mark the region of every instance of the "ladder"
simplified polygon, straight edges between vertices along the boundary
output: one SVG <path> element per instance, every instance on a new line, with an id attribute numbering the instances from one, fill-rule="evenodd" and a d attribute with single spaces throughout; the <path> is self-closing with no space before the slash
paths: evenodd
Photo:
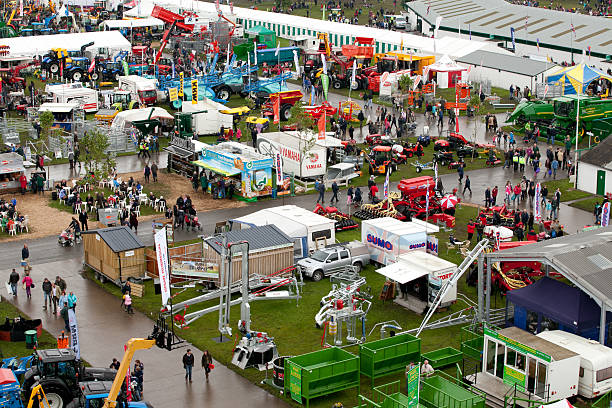
<path id="1" fill-rule="evenodd" d="M 435 312 L 443 298 L 453 285 L 454 286 L 477 258 L 481 252 L 485 250 L 489 242 L 489 240 L 485 238 L 478 243 L 468 254 L 449 279 L 444 284 L 440 290 L 417 331 L 415 336 L 418 337 L 429 321 L 432 316 Z"/>

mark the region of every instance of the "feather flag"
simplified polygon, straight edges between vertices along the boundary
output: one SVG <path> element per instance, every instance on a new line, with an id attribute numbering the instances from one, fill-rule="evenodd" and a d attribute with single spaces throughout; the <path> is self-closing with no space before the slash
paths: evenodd
<path id="1" fill-rule="evenodd" d="M 324 109 L 322 114 L 317 122 L 318 132 L 318 140 L 325 140 L 326 126 L 326 113 Z"/>
<path id="2" fill-rule="evenodd" d="M 278 124 L 280 121 L 280 97 L 277 97 L 274 102 L 273 105 L 273 113 L 274 117 L 273 122 L 274 124 Z"/>
<path id="3" fill-rule="evenodd" d="M 389 190 L 389 179 L 390 171 L 391 167 L 389 165 L 387 168 L 386 176 L 383 189 L 384 199 L 388 198 Z"/>

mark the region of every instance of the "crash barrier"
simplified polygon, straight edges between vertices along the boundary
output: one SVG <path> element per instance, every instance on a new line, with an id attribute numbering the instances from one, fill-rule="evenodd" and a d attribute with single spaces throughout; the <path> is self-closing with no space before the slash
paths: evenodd
<path id="1" fill-rule="evenodd" d="M 336 347 L 332 347 L 323 350 L 285 359 L 285 379 L 284 386 L 286 395 L 290 395 L 293 400 L 300 403 L 305 399 L 307 408 L 311 399 L 347 389 L 354 388 L 360 389 L 359 357 Z"/>
<path id="2" fill-rule="evenodd" d="M 420 357 L 421 340 L 410 334 L 403 334 L 370 342 L 359 345 L 360 369 L 360 373 L 371 378 L 372 387 L 374 383 L 374 379 L 396 372 L 403 371 L 410 362 L 418 362 Z"/>

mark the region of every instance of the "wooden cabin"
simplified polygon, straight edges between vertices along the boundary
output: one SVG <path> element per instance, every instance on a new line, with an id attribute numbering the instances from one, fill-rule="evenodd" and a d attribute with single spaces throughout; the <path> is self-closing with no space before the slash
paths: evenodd
<path id="1" fill-rule="evenodd" d="M 118 226 L 82 232 L 84 253 L 84 263 L 95 271 L 97 277 L 103 281 L 108 279 L 119 285 L 129 278 L 143 278 L 145 274 L 145 246 L 141 241 L 128 227 Z"/>

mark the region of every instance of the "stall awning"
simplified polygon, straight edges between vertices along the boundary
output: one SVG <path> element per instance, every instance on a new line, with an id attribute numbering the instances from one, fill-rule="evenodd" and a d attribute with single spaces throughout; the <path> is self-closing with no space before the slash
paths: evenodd
<path id="1" fill-rule="evenodd" d="M 376 270 L 379 273 L 388 278 L 401 284 L 407 283 L 417 279 L 429 273 L 425 270 L 417 270 L 413 269 L 406 265 L 401 262 L 397 262 Z"/>
<path id="2" fill-rule="evenodd" d="M 229 177 L 240 174 L 240 170 L 236 169 L 228 172 L 229 171 L 219 169 L 206 163 L 201 160 L 196 160 L 198 161 L 193 161 L 192 164 L 212 171 L 216 173 L 224 176 Z"/>

